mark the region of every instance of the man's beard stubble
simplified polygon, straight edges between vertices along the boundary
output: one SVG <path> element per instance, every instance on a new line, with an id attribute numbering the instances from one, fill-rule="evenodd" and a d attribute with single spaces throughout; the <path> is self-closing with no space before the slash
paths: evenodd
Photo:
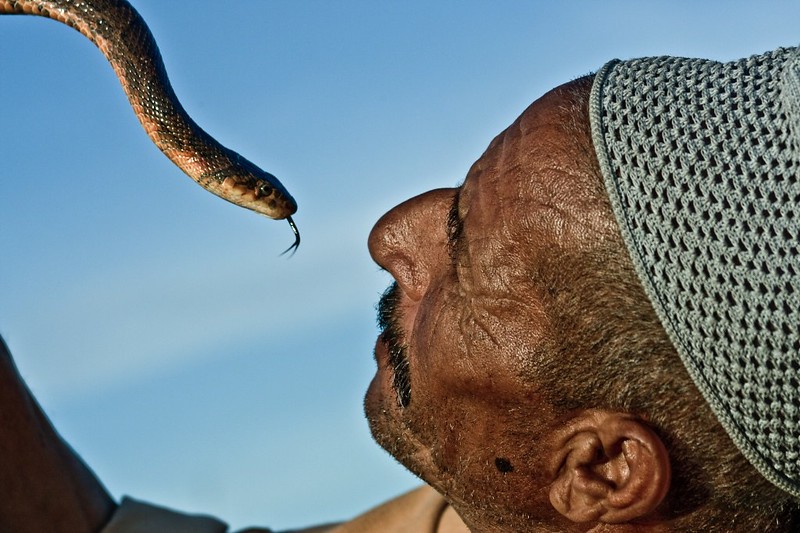
<path id="1" fill-rule="evenodd" d="M 388 363 L 392 373 L 391 388 L 395 393 L 397 404 L 401 409 L 400 413 L 405 413 L 405 408 L 409 406 L 411 401 L 411 384 L 407 351 L 404 341 L 405 336 L 401 326 L 402 313 L 399 308 L 400 290 L 396 281 L 385 290 L 376 307 L 378 324 L 380 331 L 380 342 L 385 343 L 388 354 Z M 372 435 L 376 442 L 398 461 L 416 475 L 422 477 L 423 473 L 415 458 L 418 452 L 417 448 L 405 434 L 407 430 L 403 421 L 399 420 L 394 411 L 381 402 L 369 401 L 369 394 L 365 400 L 365 412 Z"/>
<path id="2" fill-rule="evenodd" d="M 401 312 L 398 306 L 399 300 L 399 288 L 397 283 L 393 282 L 384 292 L 377 305 L 377 321 L 381 334 L 381 339 L 387 346 L 389 358 L 389 363 L 393 372 L 392 384 L 396 394 L 400 407 L 405 408 L 409 406 L 411 401 L 411 385 L 409 367 L 409 362 L 406 351 L 406 346 L 403 341 L 404 333 L 400 325 L 401 317 Z"/>

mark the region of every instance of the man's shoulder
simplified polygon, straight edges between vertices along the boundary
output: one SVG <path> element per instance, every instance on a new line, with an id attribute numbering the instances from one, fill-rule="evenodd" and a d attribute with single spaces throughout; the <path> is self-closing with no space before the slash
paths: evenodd
<path id="1" fill-rule="evenodd" d="M 426 485 L 412 490 L 382 504 L 346 522 L 280 532 L 275 533 L 365 533 L 370 532 L 393 533 L 459 533 L 469 531 L 442 496 L 432 488 Z M 237 533 L 273 533 L 269 529 L 247 529 Z"/>
<path id="2" fill-rule="evenodd" d="M 429 486 L 422 486 L 397 497 L 374 508 L 346 522 L 325 525 L 283 532 L 284 533 L 354 533 L 379 531 L 383 533 L 394 533 L 409 532 L 422 533 L 438 531 L 443 518 L 454 515 L 445 499 L 437 492 Z M 169 509 L 126 498 L 103 533 L 134 533 L 155 531 L 224 533 L 228 530 L 226 524 L 210 516 L 185 514 Z M 272 533 L 272 530 L 263 528 L 248 528 L 237 533 Z"/>
<path id="3" fill-rule="evenodd" d="M 448 505 L 445 499 L 430 486 L 424 485 L 399 496 L 372 509 L 361 515 L 330 530 L 330 533 L 353 533 L 371 531 L 379 531 L 387 533 L 414 532 L 432 532 L 436 530 L 441 517 Z"/>
<path id="4" fill-rule="evenodd" d="M 281 533 L 359 533 L 366 532 L 397 533 L 421 533 L 436 532 L 442 517 L 448 505 L 442 496 L 429 486 L 421 486 L 379 505 L 360 515 L 346 522 L 280 532 Z M 272 533 L 271 530 L 254 528 L 240 531 L 237 533 Z"/>

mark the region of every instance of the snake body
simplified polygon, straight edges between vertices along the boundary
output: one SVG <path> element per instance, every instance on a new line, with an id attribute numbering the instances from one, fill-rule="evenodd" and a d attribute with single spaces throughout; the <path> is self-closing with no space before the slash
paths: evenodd
<path id="1" fill-rule="evenodd" d="M 48 17 L 75 28 L 94 43 L 109 61 L 119 80 L 138 119 L 155 145 L 185 173 L 205 189 L 230 202 L 274 219 L 287 219 L 295 234 L 295 242 L 290 249 L 296 248 L 299 243 L 299 234 L 291 216 L 298 209 L 295 201 L 278 179 L 235 152 L 223 146 L 196 124 L 181 105 L 170 83 L 154 37 L 138 12 L 126 0 L 0 0 L 0 14 L 22 14 Z"/>

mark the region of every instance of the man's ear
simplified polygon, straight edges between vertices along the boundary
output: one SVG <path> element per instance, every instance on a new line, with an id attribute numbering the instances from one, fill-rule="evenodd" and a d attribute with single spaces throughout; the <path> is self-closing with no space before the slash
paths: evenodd
<path id="1" fill-rule="evenodd" d="M 606 523 L 622 523 L 646 516 L 656 509 L 669 490 L 671 474 L 668 452 L 657 434 L 643 421 L 631 415 L 606 411 L 592 410 L 583 412 L 566 424 L 557 441 L 553 465 L 554 480 L 550 486 L 549 498 L 555 509 L 574 522 L 596 521 Z"/>

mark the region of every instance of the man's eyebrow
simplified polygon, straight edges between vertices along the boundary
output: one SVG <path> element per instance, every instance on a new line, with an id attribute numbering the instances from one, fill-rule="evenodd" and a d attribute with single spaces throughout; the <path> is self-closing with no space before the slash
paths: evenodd
<path id="1" fill-rule="evenodd" d="M 459 215 L 459 204 L 461 187 L 457 187 L 455 191 L 448 215 L 447 222 L 448 249 L 452 262 L 456 264 L 463 245 L 462 239 L 463 227 L 463 222 Z"/>

